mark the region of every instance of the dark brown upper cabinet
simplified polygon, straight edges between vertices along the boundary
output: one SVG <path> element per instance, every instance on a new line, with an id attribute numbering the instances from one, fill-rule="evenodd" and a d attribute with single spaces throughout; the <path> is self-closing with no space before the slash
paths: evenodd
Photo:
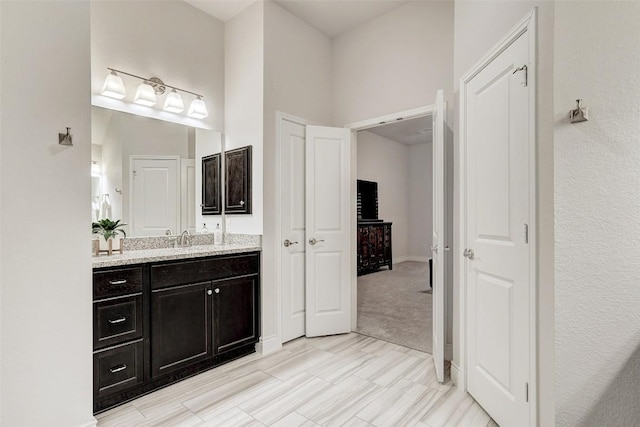
<path id="1" fill-rule="evenodd" d="M 251 159 L 252 147 L 248 146 L 225 152 L 225 206 L 224 210 L 226 214 L 248 214 L 252 213 L 251 192 L 251 175 L 252 163 Z"/>
<path id="2" fill-rule="evenodd" d="M 222 213 L 221 190 L 221 153 L 213 154 L 202 158 L 202 215 L 219 215 Z"/>

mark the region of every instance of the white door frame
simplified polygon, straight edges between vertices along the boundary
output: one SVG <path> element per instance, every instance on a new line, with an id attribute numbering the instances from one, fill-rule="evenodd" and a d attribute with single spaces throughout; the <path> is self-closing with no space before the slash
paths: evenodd
<path id="1" fill-rule="evenodd" d="M 176 184 L 177 188 L 176 205 L 177 225 L 176 234 L 178 234 L 181 223 L 180 191 L 181 191 L 181 156 L 145 155 L 129 155 L 129 220 L 131 223 L 131 230 L 134 230 L 133 217 L 133 201 L 134 197 L 133 192 L 134 185 L 133 164 L 135 160 L 175 160 L 177 167 L 177 179 Z"/>
<path id="2" fill-rule="evenodd" d="M 357 230 L 357 206 L 356 202 L 357 196 L 357 132 L 382 125 L 396 122 L 400 120 L 407 120 L 432 115 L 436 107 L 432 104 L 382 116 L 348 124 L 343 127 L 350 129 L 352 134 L 351 166 L 352 182 L 351 190 L 352 196 L 351 198 L 352 202 L 351 224 L 352 230 Z M 357 326 L 357 240 L 355 234 L 352 233 L 351 242 L 352 263 L 351 280 L 351 325 L 353 331 Z M 447 325 L 446 321 L 448 317 L 444 313 L 445 337 L 446 335 Z M 445 284 L 447 280 L 447 273 L 445 268 Z"/>
<path id="3" fill-rule="evenodd" d="M 467 86 L 472 79 L 525 32 L 530 33 L 529 62 L 534 65 L 528 68 L 528 84 L 531 88 L 529 111 L 529 150 L 530 215 L 531 221 L 529 230 L 530 264 L 530 368 L 529 401 L 531 405 L 530 416 L 530 425 L 535 427 L 537 420 L 537 319 L 538 315 L 537 294 L 537 256 L 536 147 L 536 35 L 537 12 L 535 7 L 467 73 L 459 81 L 459 142 L 459 173 L 458 177 L 459 189 L 459 239 L 455 255 L 459 260 L 459 278 L 460 330 L 459 339 L 460 357 L 459 364 L 460 374 L 457 379 L 457 386 L 467 392 L 467 330 L 466 326 L 467 316 L 467 291 L 466 268 L 462 258 L 462 251 L 467 247 L 466 236 L 466 150 L 467 140 L 466 136 L 467 118 L 464 113 L 466 104 Z"/>
<path id="4" fill-rule="evenodd" d="M 282 121 L 285 120 L 304 126 L 317 124 L 311 121 L 276 110 L 276 132 L 275 149 L 277 153 L 275 165 L 276 171 L 276 196 L 275 200 L 276 206 L 276 218 L 278 218 L 275 229 L 276 231 L 275 249 L 276 253 L 276 304 L 277 320 L 277 339 L 279 344 L 282 345 L 282 279 L 283 275 L 282 268 L 282 255 L 280 246 L 283 240 L 282 229 L 282 225 L 280 220 L 282 213 L 282 193 L 281 188 L 282 180 L 281 155 L 282 147 L 281 143 L 282 131 Z"/>

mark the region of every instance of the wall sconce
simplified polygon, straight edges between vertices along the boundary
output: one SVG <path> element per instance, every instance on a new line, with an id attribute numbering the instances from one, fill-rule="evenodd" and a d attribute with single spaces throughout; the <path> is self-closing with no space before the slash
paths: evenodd
<path id="1" fill-rule="evenodd" d="M 107 67 L 110 72 L 106 78 L 103 86 L 102 95 L 118 99 L 124 99 L 126 96 L 126 92 L 122 78 L 118 73 L 136 78 L 143 81 L 138 87 L 134 99 L 134 103 L 151 107 L 157 104 L 157 97 L 165 93 L 167 87 L 172 89 L 167 95 L 163 105 L 163 109 L 170 112 L 178 114 L 184 111 L 184 104 L 181 96 L 178 91 L 190 94 L 196 97 L 192 102 L 188 111 L 188 115 L 193 118 L 202 119 L 208 117 L 206 105 L 202 99 L 202 95 L 172 86 L 165 83 L 157 77 L 146 78 L 133 74 Z"/>

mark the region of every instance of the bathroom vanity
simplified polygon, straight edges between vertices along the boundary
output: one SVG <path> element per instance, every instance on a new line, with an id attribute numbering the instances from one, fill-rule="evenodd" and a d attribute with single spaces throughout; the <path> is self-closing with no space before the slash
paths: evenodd
<path id="1" fill-rule="evenodd" d="M 254 352 L 260 333 L 260 247 L 254 244 L 207 245 L 182 248 L 139 250 L 109 257 L 95 258 L 93 262 L 93 321 L 94 413 L 99 412 L 149 392 L 229 361 Z"/>

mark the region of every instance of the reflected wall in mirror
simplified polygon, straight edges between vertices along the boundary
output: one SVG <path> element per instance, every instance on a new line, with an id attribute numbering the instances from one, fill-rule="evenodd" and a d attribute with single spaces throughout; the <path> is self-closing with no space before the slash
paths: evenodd
<path id="1" fill-rule="evenodd" d="M 134 237 L 164 235 L 168 230 L 175 235 L 187 230 L 193 233 L 202 231 L 204 221 L 200 212 L 201 197 L 199 171 L 202 154 L 198 158 L 199 145 L 205 146 L 199 151 L 213 154 L 222 152 L 222 135 L 218 132 L 191 128 L 181 125 L 92 106 L 92 160 L 98 163 L 101 173 L 102 193 L 111 199 L 111 219 L 121 219 L 126 225 L 127 236 Z M 221 216 L 206 218 L 210 225 L 204 228 L 212 232 L 216 224 L 222 224 Z"/>

